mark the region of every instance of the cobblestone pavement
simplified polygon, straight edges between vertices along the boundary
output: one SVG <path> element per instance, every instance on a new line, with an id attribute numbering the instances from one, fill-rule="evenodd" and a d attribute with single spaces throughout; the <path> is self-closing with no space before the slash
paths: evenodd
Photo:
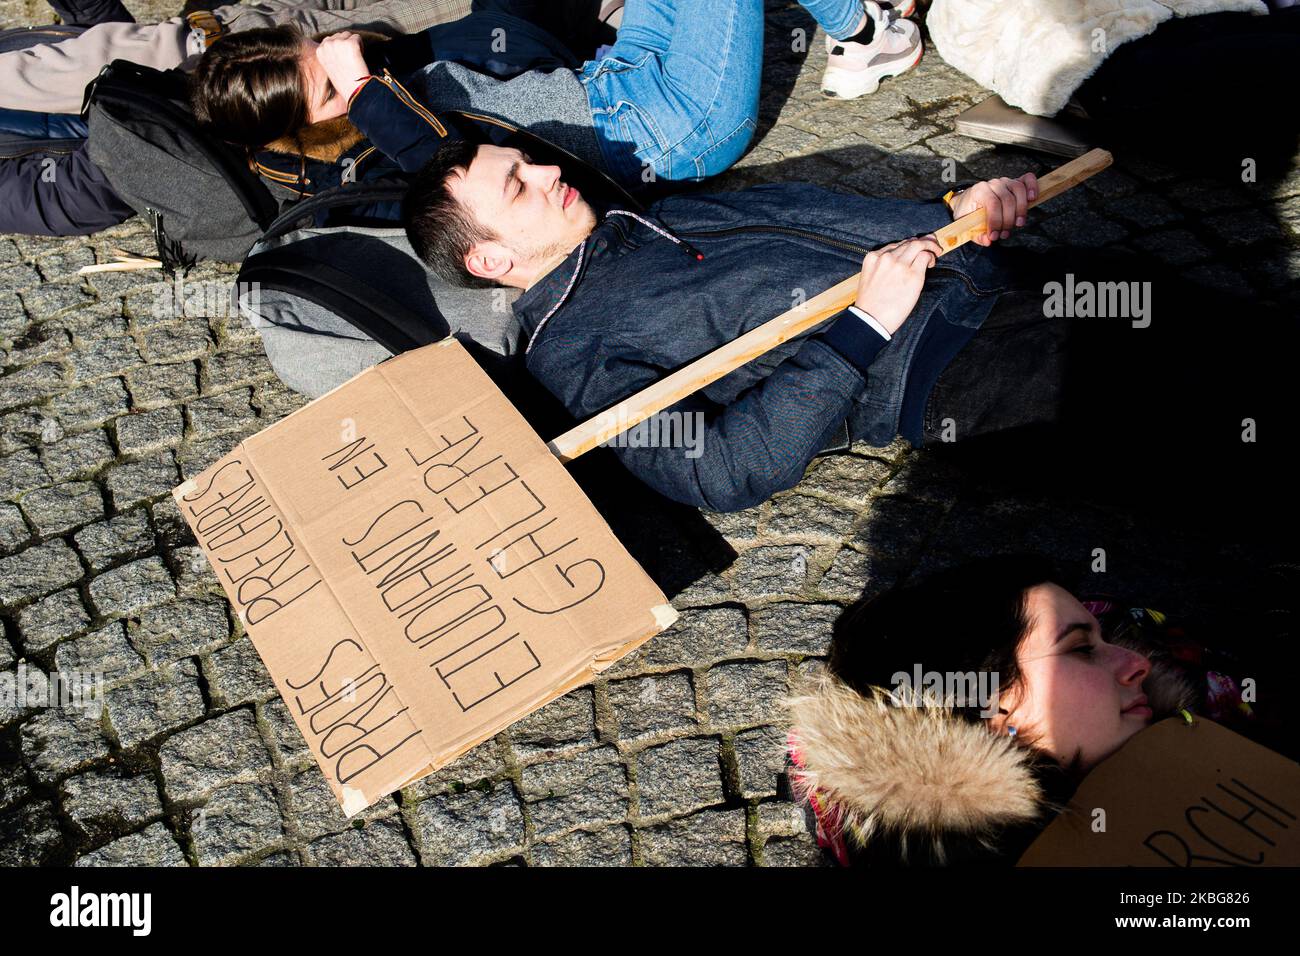
<path id="1" fill-rule="evenodd" d="M 0 236 L 0 606 L 0 670 L 19 671 L 37 690 L 55 672 L 100 671 L 109 675 L 104 713 L 0 706 L 0 864 L 609 864 L 817 865 L 819 856 L 794 806 L 777 790 L 783 740 L 777 704 L 792 680 L 825 655 L 833 619 L 866 588 L 875 592 L 919 568 L 1010 546 L 1037 547 L 1063 557 L 1105 545 L 1118 583 L 1144 588 L 1153 599 L 1192 600 L 1212 589 L 1213 572 L 1188 566 L 1189 553 L 1235 554 L 1180 527 L 1151 527 L 1107 506 L 996 492 L 931 455 L 895 446 L 818 459 L 799 486 L 746 513 L 715 517 L 666 506 L 595 455 L 575 472 L 681 612 L 681 622 L 608 672 L 351 822 L 346 822 L 167 493 L 171 487 L 302 403 L 274 377 L 256 336 L 238 317 L 159 317 L 157 278 L 148 274 L 75 274 L 116 246 L 147 252 L 151 243 L 139 220 L 92 237 L 60 240 Z M 871 194 L 928 197 L 943 193 L 943 159 L 955 160 L 961 179 L 1049 166 L 1027 154 L 991 149 L 951 133 L 951 118 L 984 94 L 929 51 L 917 70 L 852 104 L 828 101 L 817 92 L 824 56 L 820 35 L 799 7 L 770 1 L 763 126 L 753 151 L 717 187 L 796 178 Z M 1148 251 L 1214 286 L 1295 303 L 1300 221 L 1300 174 L 1278 186 L 1228 188 L 1142 163 L 1124 162 L 1036 214 L 1024 242 L 1059 240 Z M 42 22 L 49 10 L 33 0 L 0 2 L 3 25 Z M 229 280 L 232 267 L 203 265 L 190 280 Z"/>

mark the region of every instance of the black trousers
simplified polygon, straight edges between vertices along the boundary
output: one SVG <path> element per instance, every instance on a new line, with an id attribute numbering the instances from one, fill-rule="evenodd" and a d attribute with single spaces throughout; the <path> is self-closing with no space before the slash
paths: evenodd
<path id="1" fill-rule="evenodd" d="M 50 5 L 60 17 L 64 24 L 78 26 L 88 26 L 109 22 L 134 22 L 134 19 L 119 0 L 49 0 Z"/>
<path id="2" fill-rule="evenodd" d="M 1183 509 L 1187 518 L 1216 508 L 1220 514 L 1291 521 L 1296 483 L 1292 461 L 1300 453 L 1300 404 L 1294 399 L 1295 362 L 1300 347 L 1300 321 L 1283 310 L 1267 308 L 1193 285 L 1154 263 L 1135 257 L 1068 251 L 1045 257 L 1024 254 L 1017 274 L 1025 277 L 1016 290 L 1002 296 L 983 327 L 940 376 L 925 407 L 925 443 L 996 474 L 1049 490 Z M 1143 297 L 1130 300 L 1130 315 L 1059 316 L 1049 283 L 1074 286 L 1073 304 L 1058 303 L 1067 310 L 1086 305 L 1082 297 L 1090 282 L 1095 294 L 1103 283 L 1140 284 L 1128 290 Z M 1133 301 L 1144 301 L 1145 319 L 1132 314 Z"/>
<path id="3" fill-rule="evenodd" d="M 1296 105 L 1296 72 L 1300 59 L 1300 6 L 1258 16 L 1235 12 L 1172 18 L 1159 26 L 1151 35 L 1120 45 L 1076 92 L 1076 97 L 1101 128 L 1104 143 L 1131 147 L 1173 164 L 1239 177 L 1246 159 L 1254 159 L 1259 176 L 1284 173 L 1295 155 L 1300 118 Z"/>

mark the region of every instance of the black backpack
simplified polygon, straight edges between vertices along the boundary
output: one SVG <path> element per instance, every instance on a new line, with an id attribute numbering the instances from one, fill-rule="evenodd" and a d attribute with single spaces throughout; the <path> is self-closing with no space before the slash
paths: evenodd
<path id="1" fill-rule="evenodd" d="M 278 204 L 238 150 L 203 133 L 188 104 L 186 75 L 176 69 L 163 71 L 116 59 L 88 86 L 82 112 L 88 124 L 87 152 L 125 202 L 150 223 L 164 267 L 169 273 L 178 267 L 186 269 L 201 257 L 233 262 L 240 261 L 278 214 Z"/>

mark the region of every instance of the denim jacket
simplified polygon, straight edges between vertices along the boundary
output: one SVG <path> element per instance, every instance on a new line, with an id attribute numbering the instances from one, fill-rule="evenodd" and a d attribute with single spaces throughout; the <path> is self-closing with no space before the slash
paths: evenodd
<path id="1" fill-rule="evenodd" d="M 857 272 L 867 251 L 890 241 L 929 233 L 952 220 L 944 203 L 872 199 L 786 182 L 727 194 L 671 196 L 650 207 L 647 216 L 659 229 L 612 209 L 578 248 L 513 304 L 527 339 L 526 361 L 529 371 L 579 419 L 596 415 L 653 382 Z M 697 447 L 643 447 L 610 443 L 626 468 L 665 496 L 717 512 L 747 508 L 794 484 L 847 421 L 851 436 L 881 447 L 896 437 L 907 379 L 926 323 L 944 322 L 974 330 L 984 321 L 1005 284 L 1005 271 L 987 249 L 968 245 L 944 256 L 931 271 L 912 315 L 887 343 L 848 309 L 818 328 L 782 344 L 670 407 L 669 412 L 698 413 L 704 427 Z"/>

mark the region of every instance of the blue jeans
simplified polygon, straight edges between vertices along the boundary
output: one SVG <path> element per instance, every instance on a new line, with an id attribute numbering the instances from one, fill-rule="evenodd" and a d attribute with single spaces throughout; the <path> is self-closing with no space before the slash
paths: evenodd
<path id="1" fill-rule="evenodd" d="M 763 49 L 764 0 L 628 0 L 617 40 L 604 58 L 586 63 L 578 75 L 586 89 L 595 128 L 610 173 L 625 186 L 636 190 L 655 180 L 698 181 L 726 170 L 744 154 L 756 128 Z M 850 37 L 864 14 L 860 0 L 800 0 L 803 6 L 832 37 Z"/>

